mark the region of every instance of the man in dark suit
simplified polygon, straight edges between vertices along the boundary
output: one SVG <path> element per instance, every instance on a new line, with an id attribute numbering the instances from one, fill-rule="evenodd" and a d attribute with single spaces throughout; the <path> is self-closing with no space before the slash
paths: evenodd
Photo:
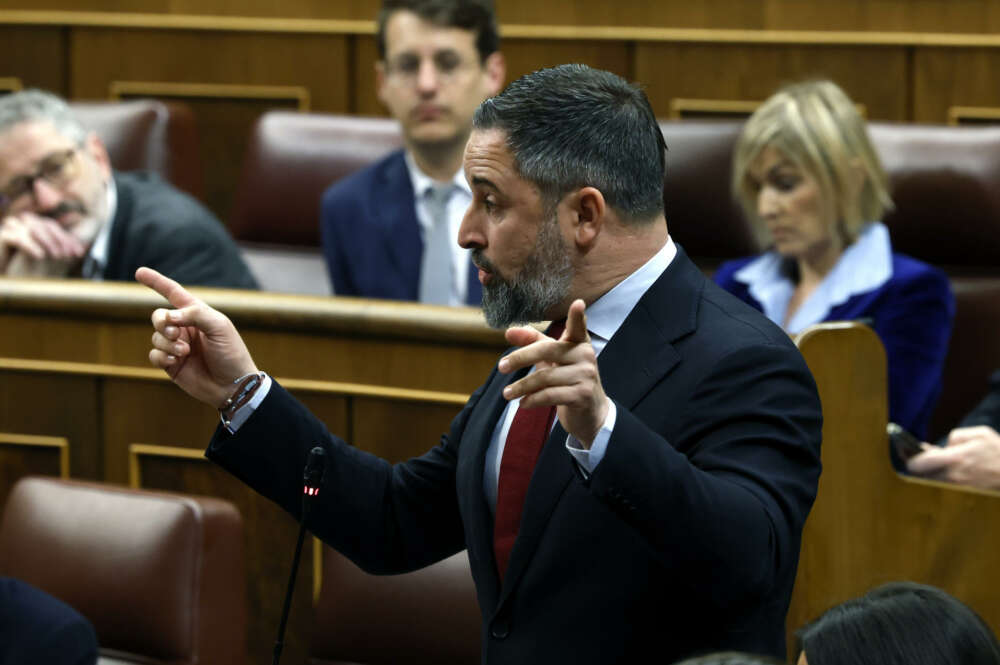
<path id="1" fill-rule="evenodd" d="M 479 303 L 482 291 L 469 257 L 455 242 L 458 227 L 472 196 L 462 174 L 462 153 L 470 132 L 472 114 L 480 102 L 499 91 L 506 73 L 491 0 L 385 0 L 378 17 L 376 87 L 379 98 L 400 125 L 405 148 L 332 185 L 324 194 L 321 206 L 321 229 L 325 257 L 335 294 L 458 305 Z"/>
<path id="2" fill-rule="evenodd" d="M 98 645 L 94 629 L 90 622 L 70 606 L 56 598 L 24 582 L 12 578 L 0 577 L 0 665 L 95 665 L 98 657 Z"/>
<path id="3" fill-rule="evenodd" d="M 800 354 L 780 329 L 706 279 L 668 235 L 662 196 L 665 145 L 646 95 L 617 76 L 580 65 L 566 65 L 529 74 L 479 106 L 463 164 L 474 195 L 459 232 L 459 243 L 472 250 L 484 288 L 483 310 L 491 326 L 554 319 L 553 340 L 532 327 L 509 327 L 510 350 L 470 399 L 438 446 L 419 458 L 391 466 L 330 434 L 303 406 L 257 368 L 231 322 L 173 282 L 143 268 L 136 276 L 178 308 L 155 310 L 151 361 L 194 397 L 223 409 L 222 420 L 206 455 L 298 516 L 303 464 L 317 441 L 327 450 L 326 476 L 307 524 L 316 534 L 370 572 L 391 573 L 415 569 L 467 548 L 481 609 L 484 663 L 601 663 L 672 661 L 702 651 L 730 649 L 783 655 L 784 621 L 797 566 L 801 530 L 815 495 L 820 469 L 821 412 L 814 382 Z"/>
<path id="4" fill-rule="evenodd" d="M 990 389 L 982 400 L 949 435 L 935 446 L 925 443 L 923 451 L 906 462 L 909 473 L 935 479 L 992 490 L 1000 490 L 1000 388 L 1000 370 L 990 377 Z"/>
<path id="5" fill-rule="evenodd" d="M 56 277 L 78 276 L 107 280 L 130 280 L 139 266 L 148 265 L 189 284 L 256 289 L 257 285 L 225 228 L 198 202 L 151 174 L 113 173 L 106 149 L 96 134 L 86 131 L 61 99 L 50 94 L 33 90 L 0 97 L 0 274 L 12 276 Z"/>

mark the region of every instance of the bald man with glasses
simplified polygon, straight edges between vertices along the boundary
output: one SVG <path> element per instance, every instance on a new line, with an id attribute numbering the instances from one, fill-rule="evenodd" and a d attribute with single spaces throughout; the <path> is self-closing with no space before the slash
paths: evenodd
<path id="1" fill-rule="evenodd" d="M 114 172 L 105 147 L 95 133 L 86 131 L 63 100 L 43 91 L 31 90 L 0 97 L 0 275 L 28 277 L 82 277 L 95 280 L 129 281 L 138 266 L 156 263 L 164 272 L 199 285 L 241 288 L 258 288 L 231 237 L 217 219 L 199 203 L 152 174 Z"/>

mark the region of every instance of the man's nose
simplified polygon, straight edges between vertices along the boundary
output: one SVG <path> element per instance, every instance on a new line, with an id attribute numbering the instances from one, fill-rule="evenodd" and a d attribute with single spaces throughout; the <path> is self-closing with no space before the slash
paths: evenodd
<path id="1" fill-rule="evenodd" d="M 35 178 L 32 184 L 32 195 L 36 205 L 39 210 L 49 210 L 55 208 L 62 200 L 62 192 L 56 187 L 42 178 Z"/>
<path id="2" fill-rule="evenodd" d="M 417 88 L 420 93 L 427 95 L 436 92 L 440 84 L 440 76 L 436 65 L 431 58 L 421 60 L 417 73 Z"/>
<path id="3" fill-rule="evenodd" d="M 458 244 L 462 247 L 468 249 L 480 248 L 485 247 L 485 239 L 479 219 L 479 214 L 471 204 L 466 212 L 460 225 L 458 236 Z"/>
<path id="4" fill-rule="evenodd" d="M 758 192 L 757 199 L 757 211 L 759 219 L 767 219 L 774 216 L 778 212 L 779 204 L 776 194 L 770 187 L 764 187 Z"/>

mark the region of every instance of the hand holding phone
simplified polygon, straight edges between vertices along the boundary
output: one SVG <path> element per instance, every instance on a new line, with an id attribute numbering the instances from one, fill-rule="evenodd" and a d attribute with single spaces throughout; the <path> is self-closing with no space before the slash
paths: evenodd
<path id="1" fill-rule="evenodd" d="M 923 442 L 911 433 L 895 423 L 889 422 L 886 428 L 890 441 L 895 448 L 900 457 L 904 460 L 908 460 L 923 451 Z"/>

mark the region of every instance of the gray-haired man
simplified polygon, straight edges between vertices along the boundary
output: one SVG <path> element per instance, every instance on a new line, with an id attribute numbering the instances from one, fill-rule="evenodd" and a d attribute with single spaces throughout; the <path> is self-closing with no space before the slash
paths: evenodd
<path id="1" fill-rule="evenodd" d="M 99 280 L 129 280 L 140 265 L 157 265 L 162 272 L 192 284 L 256 289 L 256 283 L 226 230 L 200 203 L 151 174 L 114 172 L 102 140 L 82 126 L 64 100 L 43 91 L 31 90 L 0 98 L 0 274 L 10 276 L 49 277 L 81 276 Z"/>

